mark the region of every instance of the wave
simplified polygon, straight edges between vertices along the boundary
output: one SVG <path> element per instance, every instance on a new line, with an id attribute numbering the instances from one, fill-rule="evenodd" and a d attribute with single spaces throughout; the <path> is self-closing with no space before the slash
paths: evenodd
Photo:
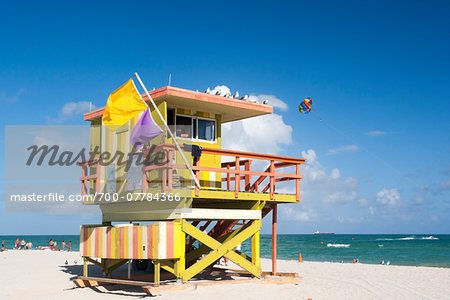
<path id="1" fill-rule="evenodd" d="M 328 243 L 327 246 L 328 247 L 344 248 L 346 248 L 350 247 L 350 244 L 334 244 Z"/>
<path id="2" fill-rule="evenodd" d="M 429 237 L 421 237 L 422 240 L 438 240 L 440 239 L 432 236 L 427 236 Z"/>
<path id="3" fill-rule="evenodd" d="M 378 238 L 375 240 L 382 241 L 394 241 L 411 240 L 438 240 L 440 239 L 433 236 L 422 237 L 418 237 L 410 236 L 411 237 L 395 238 L 396 239 L 390 238 Z"/>

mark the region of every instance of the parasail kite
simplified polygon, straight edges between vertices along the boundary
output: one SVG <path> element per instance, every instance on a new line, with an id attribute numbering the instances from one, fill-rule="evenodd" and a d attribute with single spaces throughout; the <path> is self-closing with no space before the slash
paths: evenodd
<path id="1" fill-rule="evenodd" d="M 305 98 L 300 104 L 298 108 L 299 112 L 306 114 L 310 113 L 311 111 L 311 107 L 313 102 L 312 98 Z"/>

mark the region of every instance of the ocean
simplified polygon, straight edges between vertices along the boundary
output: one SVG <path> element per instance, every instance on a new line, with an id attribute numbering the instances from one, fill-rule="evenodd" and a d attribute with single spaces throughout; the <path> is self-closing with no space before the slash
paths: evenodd
<path id="1" fill-rule="evenodd" d="M 360 263 L 378 264 L 383 260 L 388 261 L 393 265 L 450 267 L 450 235 L 410 234 L 381 235 L 377 234 L 366 235 L 356 234 L 315 235 L 308 234 L 280 234 L 277 239 L 278 243 L 278 259 L 297 260 L 300 252 L 304 261 L 346 262 L 351 263 L 354 259 L 358 259 Z M 12 249 L 17 238 L 24 239 L 33 243 L 33 247 L 46 246 L 52 237 L 60 247 L 63 240 L 67 243 L 72 240 L 72 251 L 79 251 L 79 235 L 30 235 L 28 236 L 0 236 L 0 240 L 5 240 L 5 248 Z M 261 258 L 271 258 L 271 235 L 261 234 Z M 251 245 L 249 239 L 242 244 L 242 251 L 251 255 Z"/>

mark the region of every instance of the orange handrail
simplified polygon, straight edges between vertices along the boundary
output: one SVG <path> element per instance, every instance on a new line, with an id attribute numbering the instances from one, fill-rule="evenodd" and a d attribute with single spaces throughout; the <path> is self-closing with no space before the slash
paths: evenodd
<path id="1" fill-rule="evenodd" d="M 302 158 L 284 157 L 284 156 L 219 149 L 207 148 L 202 148 L 202 154 L 216 155 L 233 157 L 232 161 L 221 163 L 220 168 L 206 167 L 201 165 L 199 159 L 195 159 L 192 169 L 197 179 L 200 179 L 200 172 L 210 172 L 223 173 L 227 177 L 219 179 L 221 182 L 226 181 L 226 190 L 231 191 L 231 181 L 234 181 L 234 188 L 235 198 L 239 198 L 240 186 L 240 181 L 244 180 L 245 184 L 243 189 L 247 192 L 258 192 L 259 187 L 267 177 L 270 182 L 260 191 L 263 193 L 269 191 L 270 195 L 270 199 L 274 200 L 275 187 L 276 183 L 286 181 L 295 180 L 296 184 L 295 193 L 297 201 L 300 201 L 300 179 L 304 178 L 300 173 L 300 165 L 305 163 L 306 159 Z M 163 165 L 153 165 L 143 166 L 142 170 L 143 176 L 142 178 L 143 184 L 142 188 L 144 193 L 147 191 L 149 180 L 147 172 L 157 169 L 162 169 L 162 180 L 163 192 L 171 192 L 173 181 L 173 170 L 178 169 L 184 169 L 185 165 L 180 165 L 175 162 L 174 157 L 176 149 L 171 145 L 162 144 L 156 147 L 157 150 L 163 149 L 167 151 L 168 159 Z M 99 182 L 101 170 L 99 159 L 95 159 L 78 163 L 82 168 L 82 175 L 80 178 L 82 185 L 82 195 L 88 194 L 88 182 L 91 180 L 96 183 L 96 192 L 100 192 L 100 186 Z M 251 164 L 254 159 L 269 161 L 269 167 L 263 171 L 251 171 Z M 277 169 L 295 166 L 295 174 L 277 172 Z M 96 165 L 96 170 L 95 174 L 89 174 L 89 169 L 92 165 Z M 195 186 L 195 195 L 199 196 L 200 189 Z M 252 184 L 251 182 L 252 176 L 259 176 Z M 143 153 L 150 150 L 144 149 Z M 240 169 L 243 164 L 244 169 Z"/>
<path id="2" fill-rule="evenodd" d="M 274 199 L 275 187 L 275 182 L 294 180 L 296 181 L 296 200 L 300 201 L 300 187 L 299 189 L 300 180 L 304 177 L 300 174 L 299 165 L 305 163 L 306 159 L 302 158 L 284 157 L 284 156 L 245 152 L 220 149 L 206 148 L 202 148 L 202 154 L 220 155 L 234 157 L 234 161 L 221 163 L 221 168 L 201 167 L 198 161 L 192 168 L 198 177 L 199 171 L 205 171 L 222 173 L 226 173 L 226 178 L 222 178 L 221 181 L 227 181 L 227 190 L 231 189 L 231 181 L 235 181 L 235 197 L 238 198 L 240 187 L 240 180 L 245 179 L 245 191 L 258 191 L 258 186 L 263 182 L 265 178 L 269 177 L 269 183 L 262 191 L 263 193 L 269 190 L 271 199 Z M 250 171 L 251 159 L 270 160 L 270 166 L 264 172 Z M 280 173 L 276 173 L 276 169 L 281 168 L 291 166 L 296 166 L 296 174 Z M 259 178 L 252 184 L 250 184 L 250 179 L 252 175 L 259 175 Z M 196 187 L 196 195 L 198 196 L 200 190 Z M 245 170 L 241 170 L 241 165 L 245 165 Z M 229 175 L 234 173 L 234 178 Z M 242 157 L 246 159 L 241 160 Z"/>
<path id="3" fill-rule="evenodd" d="M 82 196 L 84 196 L 88 194 L 88 183 L 91 179 L 94 182 L 96 187 L 95 192 L 98 193 L 100 192 L 100 186 L 99 182 L 100 174 L 100 159 L 91 159 L 93 160 L 84 161 L 77 163 L 82 169 L 82 174 L 80 178 L 78 179 L 81 181 L 82 185 Z M 96 170 L 95 174 L 90 174 L 89 176 L 89 169 L 92 165 L 96 165 Z"/>

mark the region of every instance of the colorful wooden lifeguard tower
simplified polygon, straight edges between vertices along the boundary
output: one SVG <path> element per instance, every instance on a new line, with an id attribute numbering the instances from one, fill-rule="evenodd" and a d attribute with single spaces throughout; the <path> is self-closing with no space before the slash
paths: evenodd
<path id="1" fill-rule="evenodd" d="M 174 131 L 180 144 L 186 141 L 202 147 L 201 157 L 192 159 L 192 169 L 201 186 L 190 185 L 187 189 L 189 210 L 184 207 L 160 207 L 155 202 L 122 200 L 85 203 L 99 205 L 102 212 L 102 225 L 81 225 L 80 251 L 84 259 L 84 274 L 87 278 L 87 261 L 99 265 L 107 277 L 111 277 L 111 272 L 130 260 L 150 260 L 154 265 L 154 284 L 160 283 L 160 268 L 167 270 L 184 283 L 203 271 L 221 258 L 226 257 L 257 278 L 262 276 L 260 261 L 260 232 L 262 221 L 272 210 L 272 274 L 276 274 L 277 204 L 300 203 L 300 166 L 306 159 L 228 150 L 221 147 L 221 126 L 226 123 L 273 113 L 273 106 L 167 86 L 153 91 L 150 94 L 169 127 Z M 81 182 L 83 195 L 112 192 L 122 194 L 131 190 L 146 193 L 151 190 L 152 181 L 157 178 L 163 191 L 170 193 L 174 188 L 178 172 L 184 172 L 178 166 L 176 150 L 170 143 L 169 138 L 157 146 L 165 149 L 168 157 L 167 163 L 159 166 L 147 166 L 137 171 L 139 178 L 131 188 L 123 168 L 102 165 L 99 157 L 80 163 L 82 170 Z M 137 119 L 133 119 L 116 131 L 108 132 L 102 124 L 103 107 L 84 114 L 84 120 L 91 122 L 91 150 L 97 147 L 103 150 L 130 152 L 129 135 Z M 251 253 L 246 254 L 235 249 L 238 245 L 251 237 Z M 285 181 L 291 181 L 291 193 L 276 193 L 276 186 Z M 257 171 L 253 167 L 256 161 L 264 161 L 266 169 Z M 152 110 L 152 115 L 156 123 L 162 125 L 160 118 Z M 116 183 L 113 188 L 106 186 L 111 181 Z M 149 101 L 148 95 L 142 94 L 143 100 Z M 136 222 L 153 222 L 144 225 Z M 116 178 L 109 178 L 113 173 Z"/>

